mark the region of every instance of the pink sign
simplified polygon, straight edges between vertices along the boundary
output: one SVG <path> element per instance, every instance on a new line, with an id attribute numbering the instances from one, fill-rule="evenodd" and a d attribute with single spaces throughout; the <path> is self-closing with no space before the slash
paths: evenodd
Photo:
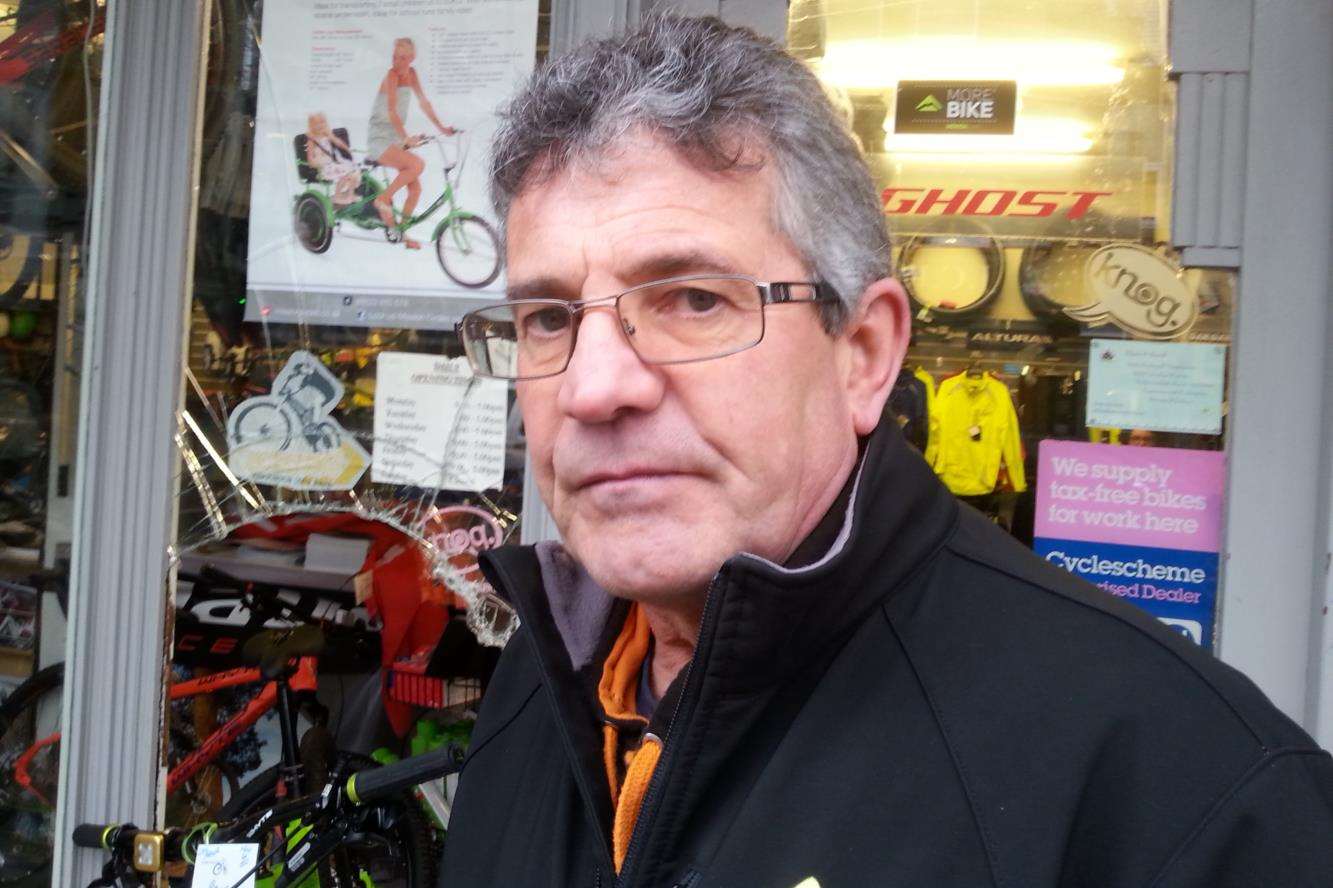
<path id="1" fill-rule="evenodd" d="M 1219 549 L 1225 470 L 1222 452 L 1140 447 L 1048 440 L 1040 442 L 1035 532 L 1037 537 L 1216 553 Z"/>

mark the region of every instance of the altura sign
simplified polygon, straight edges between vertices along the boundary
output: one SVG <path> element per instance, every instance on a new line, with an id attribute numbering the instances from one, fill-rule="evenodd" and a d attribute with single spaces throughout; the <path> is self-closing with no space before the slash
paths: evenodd
<path id="1" fill-rule="evenodd" d="M 1040 218 L 1058 216 L 1071 221 L 1084 218 L 1100 199 L 1113 196 L 1113 192 L 1101 191 L 1024 190 L 991 188 L 960 189 L 891 187 L 882 190 L 881 197 L 886 215 L 1006 217 Z"/>

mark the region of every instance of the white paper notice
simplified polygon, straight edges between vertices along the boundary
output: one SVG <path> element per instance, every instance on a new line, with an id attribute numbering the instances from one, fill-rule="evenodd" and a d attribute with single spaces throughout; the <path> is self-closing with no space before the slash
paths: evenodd
<path id="1" fill-rule="evenodd" d="M 1088 391 L 1086 421 L 1088 426 L 1190 433 L 1219 434 L 1221 430 L 1226 348 L 1219 344 L 1174 343 L 1094 339 L 1090 342 Z"/>
<path id="2" fill-rule="evenodd" d="M 258 858 L 258 844 L 204 844 L 198 846 L 190 888 L 255 888 L 256 880 L 253 870 Z"/>
<path id="3" fill-rule="evenodd" d="M 428 354 L 382 352 L 377 363 L 372 478 L 373 482 L 455 490 L 478 491 L 499 487 L 503 479 L 509 385 L 502 381 L 474 377 L 465 358 L 450 359 Z"/>

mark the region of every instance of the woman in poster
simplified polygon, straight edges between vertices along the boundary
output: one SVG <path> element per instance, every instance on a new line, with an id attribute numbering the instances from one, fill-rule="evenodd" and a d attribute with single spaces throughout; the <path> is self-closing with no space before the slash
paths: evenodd
<path id="1" fill-rule="evenodd" d="M 392 230 L 396 227 L 392 206 L 393 197 L 400 190 L 406 188 L 408 192 L 400 215 L 403 220 L 410 219 L 420 197 L 421 189 L 419 179 L 425 167 L 424 161 L 409 150 L 422 142 L 424 135 L 409 136 L 404 122 L 411 105 L 411 96 L 415 94 L 423 112 L 442 134 L 451 135 L 456 131 L 441 123 L 423 91 L 419 77 L 412 65 L 416 55 L 414 40 L 403 36 L 394 41 L 391 68 L 381 82 L 372 107 L 368 130 L 367 156 L 396 171 L 397 176 L 374 202 L 384 224 Z M 404 236 L 404 245 L 410 249 L 420 249 L 420 242 Z"/>

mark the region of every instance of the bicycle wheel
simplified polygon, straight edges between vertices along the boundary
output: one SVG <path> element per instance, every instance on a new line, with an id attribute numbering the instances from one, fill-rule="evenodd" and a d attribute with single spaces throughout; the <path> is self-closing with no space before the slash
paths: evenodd
<path id="1" fill-rule="evenodd" d="M 38 671 L 16 688 L 0 707 L 0 886 L 7 888 L 45 888 L 50 885 L 56 800 L 58 796 L 59 740 L 39 747 L 25 764 L 31 787 L 20 786 L 16 771 L 22 758 L 59 729 L 61 688 L 63 684 L 64 664 L 58 663 Z"/>
<path id="2" fill-rule="evenodd" d="M 267 450 L 286 450 L 291 444 L 294 429 L 292 421 L 280 407 L 268 400 L 255 399 L 240 407 L 233 418 L 234 444 L 241 446 L 261 445 Z"/>
<path id="3" fill-rule="evenodd" d="M 487 286 L 497 278 L 500 272 L 501 258 L 499 239 L 491 225 L 479 217 L 471 215 L 458 217 L 443 228 L 435 240 L 437 258 L 445 274 L 452 280 L 462 286 L 475 289 Z"/>
<path id="4" fill-rule="evenodd" d="M 372 818 L 361 834 L 341 847 L 334 861 L 346 883 L 354 885 L 370 884 L 377 888 L 434 888 L 434 850 L 423 815 L 415 798 L 409 793 L 403 793 L 392 804 L 385 806 L 383 814 Z M 230 820 L 270 808 L 277 802 L 278 767 L 266 770 L 241 787 L 222 809 L 220 820 Z M 353 772 L 377 765 L 371 758 L 351 753 L 339 752 L 333 773 L 342 780 Z M 311 888 L 319 884 L 315 873 L 298 883 L 297 888 Z"/>
<path id="5" fill-rule="evenodd" d="M 333 233 L 333 229 L 324 203 L 315 195 L 307 193 L 298 199 L 294 212 L 294 229 L 298 240 L 308 251 L 318 254 L 326 252 L 331 244 Z"/>

